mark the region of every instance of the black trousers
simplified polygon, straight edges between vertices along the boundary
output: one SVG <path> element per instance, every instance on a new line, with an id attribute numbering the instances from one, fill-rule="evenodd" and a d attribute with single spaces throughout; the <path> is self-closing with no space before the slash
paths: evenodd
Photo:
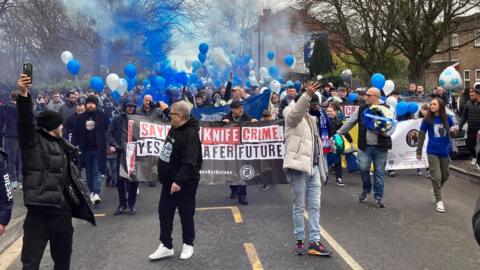
<path id="1" fill-rule="evenodd" d="M 247 185 L 230 185 L 231 193 L 234 194 L 235 194 L 241 197 L 246 197 L 247 195 Z"/>
<path id="2" fill-rule="evenodd" d="M 173 224 L 175 212 L 178 207 L 178 209 L 182 227 L 182 235 L 183 243 L 189 245 L 193 245 L 195 236 L 194 219 L 196 199 L 195 198 L 198 185 L 188 186 L 183 186 L 180 191 L 170 194 L 171 184 L 163 185 L 158 209 L 160 222 L 160 240 L 164 246 L 170 249 L 173 248 L 172 239 Z"/>
<path id="3" fill-rule="evenodd" d="M 476 158 L 476 150 L 475 150 L 477 142 L 476 140 L 478 129 L 471 130 L 469 128 L 467 131 L 467 142 L 466 140 L 467 146 L 473 158 Z"/>
<path id="4" fill-rule="evenodd" d="M 66 216 L 46 215 L 40 212 L 28 210 L 24 224 L 24 228 L 23 245 L 21 255 L 21 259 L 23 266 L 22 270 L 35 270 L 39 269 L 40 264 L 47 242 L 50 241 L 50 250 L 54 265 L 54 270 L 66 270 L 70 269 L 70 262 L 72 250 L 72 245 L 73 229 L 71 216 Z"/>
<path id="5" fill-rule="evenodd" d="M 333 165 L 333 167 L 335 174 L 336 179 L 342 178 L 342 166 L 341 161 Z"/>
<path id="6" fill-rule="evenodd" d="M 136 202 L 137 189 L 139 184 L 138 183 L 138 182 L 129 181 L 128 179 L 122 177 L 118 177 L 117 180 L 117 189 L 119 197 L 119 206 L 127 207 L 127 193 L 128 195 L 128 207 L 131 208 L 135 206 Z"/>

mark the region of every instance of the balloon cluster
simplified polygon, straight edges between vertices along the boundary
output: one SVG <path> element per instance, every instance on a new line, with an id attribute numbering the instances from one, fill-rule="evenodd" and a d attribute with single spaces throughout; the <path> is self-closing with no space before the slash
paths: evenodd
<path id="1" fill-rule="evenodd" d="M 396 104 L 395 109 L 397 116 L 402 116 L 408 114 L 406 113 L 415 114 L 419 109 L 419 105 L 415 102 L 409 102 L 401 101 Z"/>
<path id="2" fill-rule="evenodd" d="M 393 81 L 391 80 L 386 80 L 384 75 L 380 73 L 376 73 L 372 75 L 371 80 L 371 85 L 376 88 L 383 91 L 385 95 L 385 96 L 389 96 L 394 90 L 395 89 L 395 85 Z"/>
<path id="3" fill-rule="evenodd" d="M 368 129 L 372 131 L 377 132 L 384 133 L 391 129 L 396 124 L 394 116 L 391 110 L 384 106 L 380 105 L 372 105 L 367 109 L 363 112 L 361 117 L 363 125 Z"/>
<path id="4" fill-rule="evenodd" d="M 62 62 L 66 65 L 68 72 L 75 76 L 78 75 L 81 66 L 79 61 L 75 59 L 74 58 L 73 54 L 69 51 L 64 51 L 63 53 L 62 51 L 61 58 Z"/>

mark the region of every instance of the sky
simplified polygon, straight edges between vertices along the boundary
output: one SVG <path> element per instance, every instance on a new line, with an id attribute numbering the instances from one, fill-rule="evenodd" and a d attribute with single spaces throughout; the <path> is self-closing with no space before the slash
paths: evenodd
<path id="1" fill-rule="evenodd" d="M 185 60 L 189 59 L 194 60 L 197 58 L 198 50 L 198 45 L 205 40 L 200 39 L 189 42 L 184 42 L 179 44 L 174 50 L 169 53 L 169 57 L 172 64 L 175 64 L 177 69 L 185 69 Z M 261 0 L 264 8 L 270 7 L 273 12 L 278 12 L 277 11 L 287 7 L 287 6 L 292 5 L 296 1 L 290 0 Z M 215 1 L 225 1 L 223 0 L 212 0 Z"/>

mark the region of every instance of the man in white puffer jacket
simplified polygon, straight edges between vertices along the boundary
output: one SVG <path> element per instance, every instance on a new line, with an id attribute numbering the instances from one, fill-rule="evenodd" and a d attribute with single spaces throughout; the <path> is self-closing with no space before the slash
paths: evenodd
<path id="1" fill-rule="evenodd" d="M 324 247 L 320 242 L 320 213 L 321 181 L 326 180 L 326 169 L 323 164 L 322 144 L 320 139 L 318 126 L 316 118 L 312 116 L 308 113 L 312 97 L 320 87 L 319 83 L 307 84 L 306 91 L 283 111 L 283 115 L 285 120 L 286 136 L 286 152 L 283 167 L 286 173 L 287 181 L 292 185 L 294 237 L 296 242 L 295 249 L 295 254 L 300 255 L 305 254 L 306 250 L 304 246 L 305 234 L 304 214 L 305 210 L 305 197 L 308 201 L 308 217 L 310 228 L 310 232 L 308 254 L 320 256 L 330 256 L 331 252 Z"/>

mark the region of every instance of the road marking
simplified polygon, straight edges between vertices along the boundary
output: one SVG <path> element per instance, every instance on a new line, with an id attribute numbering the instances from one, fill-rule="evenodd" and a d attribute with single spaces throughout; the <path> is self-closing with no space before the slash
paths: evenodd
<path id="1" fill-rule="evenodd" d="M 104 213 L 100 213 L 98 214 L 94 214 L 95 217 L 104 217 L 107 215 Z"/>
<path id="2" fill-rule="evenodd" d="M 21 236 L 1 254 L 0 255 L 0 269 L 7 269 L 15 260 L 20 254 L 21 252 L 23 241 L 23 236 Z"/>
<path id="3" fill-rule="evenodd" d="M 221 207 L 210 207 L 196 208 L 196 211 L 218 210 L 231 210 L 232 215 L 235 223 L 240 224 L 238 223 L 243 223 L 243 219 L 240 211 L 238 207 L 234 206 L 223 206 Z"/>
<path id="4" fill-rule="evenodd" d="M 260 261 L 255 248 L 253 244 L 251 243 L 244 243 L 244 247 L 248 257 L 253 270 L 262 270 L 264 269 Z"/>
<path id="5" fill-rule="evenodd" d="M 332 247 L 340 256 L 350 267 L 353 270 L 364 270 L 364 268 L 350 255 L 348 253 L 327 231 L 320 225 L 320 232 L 322 236 Z M 304 211 L 304 216 L 308 221 L 308 213 Z"/>

